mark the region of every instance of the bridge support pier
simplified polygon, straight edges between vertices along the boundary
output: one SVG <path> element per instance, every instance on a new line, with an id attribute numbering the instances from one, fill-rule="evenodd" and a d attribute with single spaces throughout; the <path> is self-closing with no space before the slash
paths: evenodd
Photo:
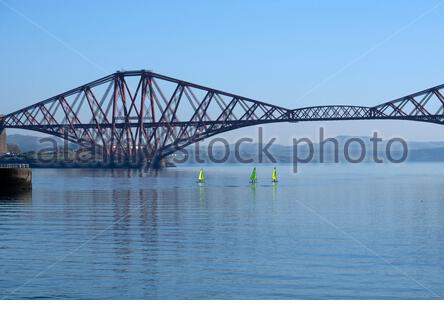
<path id="1" fill-rule="evenodd" d="M 7 153 L 8 152 L 7 147 L 7 142 L 6 129 L 2 128 L 0 128 L 0 156 Z"/>
<path id="2" fill-rule="evenodd" d="M 155 156 L 150 162 L 150 167 L 153 169 L 158 169 L 162 168 L 163 163 L 164 165 L 164 160 L 161 158 L 157 156 Z"/>

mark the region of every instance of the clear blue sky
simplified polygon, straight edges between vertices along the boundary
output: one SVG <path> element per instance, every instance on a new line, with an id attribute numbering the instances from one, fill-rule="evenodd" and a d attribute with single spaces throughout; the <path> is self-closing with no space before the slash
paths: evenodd
<path id="1" fill-rule="evenodd" d="M 444 27 L 444 4 L 439 1 L 231 1 L 33 1 L 0 0 L 0 83 L 1 113 L 7 113 L 120 69 L 146 69 L 288 107 L 335 103 L 365 105 L 369 106 L 444 82 L 444 43 L 441 38 Z M 384 138 L 400 136 L 410 140 L 444 140 L 444 127 L 427 124 L 407 122 L 371 122 L 324 123 L 328 135 L 371 135 L 374 130 L 379 130 Z M 277 135 L 283 144 L 289 136 L 315 136 L 320 123 L 267 126 L 267 135 Z M 251 128 L 227 136 L 251 133 Z"/>

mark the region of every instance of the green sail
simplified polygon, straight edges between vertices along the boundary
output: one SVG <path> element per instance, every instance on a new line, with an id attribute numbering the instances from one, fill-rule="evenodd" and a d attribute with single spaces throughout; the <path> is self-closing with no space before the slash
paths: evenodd
<path id="1" fill-rule="evenodd" d="M 255 183 L 257 181 L 257 177 L 256 168 L 254 168 L 250 176 L 250 182 Z"/>
<path id="2" fill-rule="evenodd" d="M 199 174 L 198 181 L 200 182 L 204 182 L 205 178 L 204 172 L 202 168 L 201 167 Z"/>
<path id="3" fill-rule="evenodd" d="M 276 167 L 274 167 L 272 176 L 272 180 L 273 182 L 277 182 L 277 176 Z"/>

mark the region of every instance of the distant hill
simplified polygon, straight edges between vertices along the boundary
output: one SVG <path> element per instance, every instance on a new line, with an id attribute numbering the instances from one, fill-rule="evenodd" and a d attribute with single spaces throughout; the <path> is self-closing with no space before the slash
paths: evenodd
<path id="1" fill-rule="evenodd" d="M 407 142 L 408 152 L 406 161 L 413 162 L 436 162 L 440 161 L 444 162 L 444 141 L 442 142 Z M 364 162 L 372 162 L 374 157 L 373 144 L 370 137 L 359 137 L 339 136 L 335 138 L 338 143 L 337 152 L 339 162 L 346 162 L 346 158 L 344 152 L 346 142 L 353 138 L 358 138 L 364 143 L 365 149 L 365 153 Z M 326 163 L 335 161 L 335 145 L 331 142 L 326 142 L 322 149 L 319 143 L 313 143 L 313 158 L 312 162 L 324 162 Z M 293 162 L 294 154 L 294 150 L 293 146 L 288 146 L 275 144 L 270 147 L 269 152 L 277 162 L 285 163 L 289 163 Z M 253 143 L 249 144 L 245 143 L 240 146 L 239 153 L 243 159 L 253 159 L 254 162 L 260 162 L 259 155 L 260 145 Z M 306 143 L 300 143 L 297 148 L 297 158 L 304 159 L 309 156 L 310 150 Z M 377 158 L 382 160 L 387 161 L 386 151 L 387 141 L 378 142 Z M 349 145 L 349 156 L 355 159 L 360 157 L 361 147 L 356 142 Z M 392 157 L 396 159 L 401 158 L 403 149 L 399 143 L 393 143 L 390 148 Z M 211 162 L 206 147 L 202 146 L 198 158 L 206 162 Z M 213 158 L 220 159 L 225 153 L 223 146 L 218 145 L 213 151 Z M 189 155 L 188 162 L 192 163 L 196 162 L 196 154 L 193 144 L 187 148 Z M 235 145 L 229 145 L 230 150 L 227 162 L 237 162 L 235 155 Z M 264 153 L 264 158 L 262 162 L 269 162 Z M 323 161 L 321 161 L 321 148 L 322 152 Z"/>
<path id="2" fill-rule="evenodd" d="M 40 137 L 29 135 L 12 134 L 7 136 L 7 140 L 8 144 L 15 145 L 19 147 L 22 152 L 28 152 L 33 151 L 50 148 L 54 145 L 46 140 L 41 139 L 49 138 L 53 140 L 58 146 L 63 146 L 63 140 L 57 137 Z M 68 144 L 70 148 L 75 146 L 72 144 Z"/>

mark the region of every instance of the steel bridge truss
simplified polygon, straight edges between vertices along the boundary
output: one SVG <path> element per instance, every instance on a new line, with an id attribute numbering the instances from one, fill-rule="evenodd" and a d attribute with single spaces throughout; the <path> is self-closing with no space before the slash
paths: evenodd
<path id="1" fill-rule="evenodd" d="M 373 107 L 333 105 L 289 109 L 154 73 L 149 71 L 134 71 L 118 72 L 9 114 L 0 118 L 0 131 L 6 128 L 12 128 L 32 130 L 56 136 L 87 148 L 99 150 L 111 163 L 117 159 L 128 161 L 146 160 L 151 161 L 161 159 L 191 144 L 220 133 L 247 126 L 279 122 L 319 121 L 332 120 L 400 119 L 444 124 L 444 84 Z"/>

